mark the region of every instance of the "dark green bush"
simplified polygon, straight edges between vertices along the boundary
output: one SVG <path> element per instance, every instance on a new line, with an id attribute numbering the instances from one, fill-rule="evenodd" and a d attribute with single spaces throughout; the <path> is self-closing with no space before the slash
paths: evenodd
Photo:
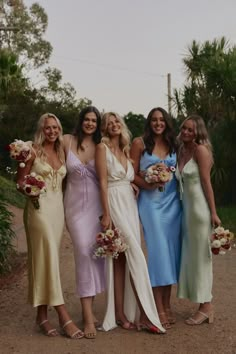
<path id="1" fill-rule="evenodd" d="M 0 274 L 2 274 L 8 271 L 10 271 L 11 268 L 9 259 L 12 254 L 13 254 L 14 250 L 14 246 L 12 245 L 12 241 L 15 236 L 15 234 L 11 227 L 11 222 L 13 214 L 7 210 L 7 206 L 1 194 L 0 195 Z"/>

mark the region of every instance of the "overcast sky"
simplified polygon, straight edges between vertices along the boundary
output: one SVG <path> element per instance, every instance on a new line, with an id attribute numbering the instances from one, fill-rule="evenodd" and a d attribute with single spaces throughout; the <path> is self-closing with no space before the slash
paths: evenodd
<path id="1" fill-rule="evenodd" d="M 194 39 L 201 42 L 225 36 L 232 44 L 236 44 L 236 0 L 109 0 L 39 0 L 38 3 L 47 11 L 49 24 L 46 36 L 54 48 L 49 64 L 56 67 L 62 71 L 64 81 L 69 82 L 76 88 L 79 97 L 88 97 L 99 110 L 112 110 L 124 115 L 130 111 L 146 115 L 153 107 L 161 106 L 167 110 L 167 73 L 171 73 L 172 88 L 181 88 L 185 79 L 182 60 L 187 51 L 187 47 Z M 36 1 L 26 0 L 23 2 L 28 6 Z"/>

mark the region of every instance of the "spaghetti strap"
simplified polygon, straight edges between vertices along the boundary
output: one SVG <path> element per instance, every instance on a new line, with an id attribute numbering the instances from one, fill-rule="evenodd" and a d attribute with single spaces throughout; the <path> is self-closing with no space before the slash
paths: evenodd
<path id="1" fill-rule="evenodd" d="M 74 136 L 73 135 L 69 135 L 68 140 L 69 140 L 69 144 L 67 146 L 67 143 L 64 147 L 66 156 L 66 159 L 69 153 L 69 151 L 71 151 L 72 140 Z"/>
<path id="2" fill-rule="evenodd" d="M 143 137 L 140 137 L 141 142 L 142 141 L 143 147 L 145 150 L 146 147 L 144 142 Z"/>
<path id="3" fill-rule="evenodd" d="M 70 137 L 69 148 L 70 151 L 71 149 L 72 140 L 74 136 L 72 134 Z"/>

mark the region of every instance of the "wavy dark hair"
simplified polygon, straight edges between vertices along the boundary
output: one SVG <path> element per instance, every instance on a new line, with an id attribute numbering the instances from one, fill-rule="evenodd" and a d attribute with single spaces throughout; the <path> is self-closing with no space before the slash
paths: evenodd
<path id="1" fill-rule="evenodd" d="M 151 155 L 153 151 L 155 144 L 154 136 L 155 136 L 151 128 L 151 121 L 153 114 L 157 111 L 161 112 L 163 116 L 164 120 L 166 124 L 166 128 L 163 133 L 163 136 L 165 141 L 168 145 L 169 149 L 169 154 L 176 152 L 177 148 L 177 146 L 173 127 L 172 123 L 171 118 L 167 112 L 162 108 L 160 107 L 156 107 L 151 110 L 148 115 L 145 123 L 143 139 L 145 146 L 143 153 L 146 151 L 147 153 Z"/>
<path id="2" fill-rule="evenodd" d="M 79 114 L 79 118 L 76 126 L 73 132 L 73 135 L 77 137 L 77 149 L 79 148 L 82 150 L 84 150 L 82 144 L 84 137 L 84 133 L 82 127 L 82 125 L 85 119 L 86 114 L 91 113 L 91 112 L 95 113 L 97 120 L 97 126 L 96 130 L 93 135 L 93 140 L 95 144 L 96 144 L 100 143 L 101 139 L 101 115 L 97 108 L 93 106 L 87 106 L 81 110 Z"/>

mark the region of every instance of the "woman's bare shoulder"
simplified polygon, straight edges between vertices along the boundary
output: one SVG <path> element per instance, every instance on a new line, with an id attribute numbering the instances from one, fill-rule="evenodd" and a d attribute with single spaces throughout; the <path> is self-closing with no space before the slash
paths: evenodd
<path id="1" fill-rule="evenodd" d="M 99 151 L 104 151 L 105 149 L 105 144 L 102 142 L 100 142 L 100 143 L 96 145 L 96 150 Z"/>
<path id="2" fill-rule="evenodd" d="M 138 149 L 139 150 L 143 151 L 144 149 L 144 145 L 143 138 L 141 137 L 137 137 L 133 139 L 132 145 L 133 147 Z"/>

